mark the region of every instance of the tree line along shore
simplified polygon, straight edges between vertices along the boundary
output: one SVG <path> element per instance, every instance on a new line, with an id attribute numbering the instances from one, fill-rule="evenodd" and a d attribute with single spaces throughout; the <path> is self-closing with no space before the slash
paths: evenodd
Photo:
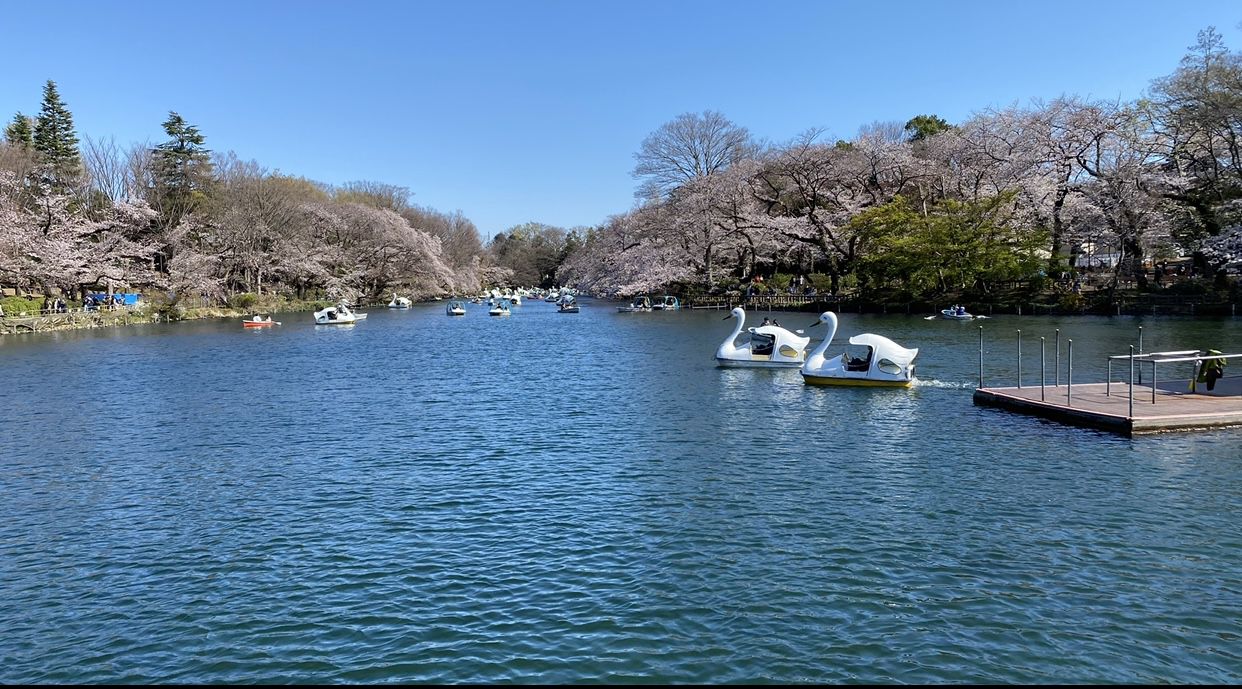
<path id="1" fill-rule="evenodd" d="M 151 312 L 180 317 L 215 310 L 386 300 L 394 292 L 417 299 L 479 292 L 492 286 L 570 286 L 595 296 L 623 298 L 643 293 L 677 293 L 688 303 L 771 294 L 812 296 L 874 312 L 966 301 L 980 309 L 1027 305 L 1053 313 L 1109 313 L 1158 307 L 1218 310 L 1239 301 L 1242 231 L 1242 58 L 1210 27 L 1200 32 L 1180 63 L 1133 101 L 1098 101 L 1069 96 L 977 112 L 961 123 L 924 113 L 903 122 L 874 122 L 847 139 L 814 128 L 781 143 L 761 141 L 719 112 L 683 113 L 651 132 L 635 153 L 633 206 L 593 226 L 562 228 L 533 221 L 505 229 L 486 242 L 465 214 L 415 205 L 407 188 L 371 180 L 332 185 L 272 170 L 233 154 L 210 151 L 205 133 L 176 111 L 170 111 L 158 140 L 127 144 L 79 135 L 55 81 L 47 80 L 37 115 L 14 114 L 0 147 L 0 301 L 6 319 L 54 297 L 79 305 L 89 294 L 141 293 Z"/>

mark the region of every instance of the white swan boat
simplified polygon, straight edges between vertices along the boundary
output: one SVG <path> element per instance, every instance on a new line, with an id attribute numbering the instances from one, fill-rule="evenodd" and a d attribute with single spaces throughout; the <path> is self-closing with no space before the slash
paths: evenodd
<path id="1" fill-rule="evenodd" d="M 315 312 L 314 317 L 316 325 L 350 325 L 355 323 L 363 318 L 356 314 L 345 304 L 338 304 Z"/>
<path id="2" fill-rule="evenodd" d="M 451 301 L 446 307 L 446 314 L 450 316 L 464 316 L 466 313 L 463 302 L 457 301 Z"/>
<path id="3" fill-rule="evenodd" d="M 967 312 L 963 306 L 956 305 L 948 309 L 941 310 L 941 316 L 946 319 L 957 320 L 970 320 L 976 317 L 975 316 Z"/>
<path id="4" fill-rule="evenodd" d="M 502 302 L 493 306 L 489 311 L 489 316 L 510 316 L 510 309 L 507 303 Z"/>
<path id="5" fill-rule="evenodd" d="M 743 330 L 746 312 L 740 307 L 735 307 L 725 319 L 733 318 L 737 321 L 733 330 L 716 351 L 717 366 L 732 367 L 799 367 L 804 363 L 810 338 L 800 336 L 774 323 L 770 323 L 746 329 L 750 335 L 749 341 L 738 347 L 736 340 Z"/>
<path id="6" fill-rule="evenodd" d="M 388 308 L 405 309 L 411 307 L 411 301 L 409 298 L 397 296 L 394 292 L 393 299 L 387 304 Z"/>
<path id="7" fill-rule="evenodd" d="M 840 385 L 863 386 L 906 387 L 912 385 L 914 378 L 914 360 L 919 350 L 906 348 L 881 335 L 866 333 L 851 337 L 846 351 L 840 356 L 826 358 L 824 353 L 836 334 L 838 323 L 836 314 L 830 311 L 822 313 L 817 323 L 827 323 L 829 327 L 824 339 L 807 357 L 800 370 L 805 383 L 815 385 Z"/>
<path id="8" fill-rule="evenodd" d="M 649 312 L 653 310 L 652 300 L 647 296 L 641 296 L 636 298 L 628 305 L 617 307 L 618 312 Z"/>

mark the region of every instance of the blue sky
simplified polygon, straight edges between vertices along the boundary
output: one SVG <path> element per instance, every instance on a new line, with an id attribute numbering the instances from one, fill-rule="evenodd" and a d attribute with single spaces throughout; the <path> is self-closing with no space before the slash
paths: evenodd
<path id="1" fill-rule="evenodd" d="M 200 128 L 212 150 L 229 151 L 273 169 L 333 184 L 365 179 L 407 186 L 417 204 L 466 214 L 486 237 L 522 222 L 535 221 L 566 227 L 597 224 L 634 204 L 633 156 L 645 136 L 680 113 L 717 110 L 763 139 L 781 143 L 814 126 L 837 138 L 851 138 L 863 124 L 933 113 L 955 123 L 984 108 L 1066 95 L 1110 99 L 1138 97 L 1153 79 L 1173 71 L 1200 29 L 1215 25 L 1232 49 L 1242 48 L 1242 4 L 1235 0 L 1090 2 L 904 2 L 668 0 L 389 1 L 253 0 L 246 2 L 72 2 L 7 4 L 0 14 L 6 54 L 0 76 L 0 118 L 37 113 L 45 79 L 55 79 L 81 133 L 122 143 L 164 139 L 160 124 L 172 109 Z"/>

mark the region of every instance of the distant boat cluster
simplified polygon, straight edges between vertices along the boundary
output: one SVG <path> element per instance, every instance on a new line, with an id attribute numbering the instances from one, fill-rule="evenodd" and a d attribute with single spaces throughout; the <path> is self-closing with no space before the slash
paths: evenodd
<path id="1" fill-rule="evenodd" d="M 489 306 L 489 316 L 510 316 L 512 306 L 522 306 L 523 299 L 541 301 L 556 304 L 558 313 L 580 313 L 580 307 L 577 301 L 577 290 L 562 287 L 554 290 L 537 288 L 527 289 L 494 289 L 469 299 L 469 303 Z M 355 311 L 353 305 L 343 301 L 336 304 L 314 312 L 313 317 L 315 325 L 352 325 L 367 318 L 367 313 Z M 247 328 L 259 328 L 282 324 L 268 316 L 257 315 L 243 320 L 243 326 Z M 466 300 L 452 299 L 446 304 L 445 311 L 447 316 L 463 316 L 467 314 Z M 394 293 L 387 305 L 390 309 L 410 309 L 413 304 L 411 299 Z"/>

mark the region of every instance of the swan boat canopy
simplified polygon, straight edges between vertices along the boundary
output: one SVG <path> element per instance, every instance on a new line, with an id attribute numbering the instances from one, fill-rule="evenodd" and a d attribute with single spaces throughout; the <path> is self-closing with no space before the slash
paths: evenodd
<path id="1" fill-rule="evenodd" d="M 775 324 L 769 324 L 748 328 L 749 341 L 738 346 L 735 341 L 742 331 L 745 319 L 744 309 L 736 306 L 725 319 L 733 318 L 737 321 L 733 330 L 716 351 L 717 365 L 727 367 L 800 367 L 805 360 L 806 349 L 810 342 L 810 337 L 803 337 Z"/>
<path id="2" fill-rule="evenodd" d="M 466 314 L 466 311 L 462 302 L 458 301 L 450 301 L 446 307 L 446 314 L 450 316 L 462 316 Z"/>
<path id="3" fill-rule="evenodd" d="M 617 307 L 618 312 L 648 312 L 653 310 L 652 300 L 647 296 L 641 296 L 636 298 L 628 305 Z"/>
<path id="4" fill-rule="evenodd" d="M 314 313 L 314 317 L 316 325 L 348 325 L 356 323 L 361 318 L 344 304 L 337 305 L 328 307 Z"/>
<path id="5" fill-rule="evenodd" d="M 392 300 L 387 304 L 388 308 L 406 309 L 411 307 L 411 300 L 405 297 L 401 297 L 394 294 Z"/>
<path id="6" fill-rule="evenodd" d="M 881 335 L 866 333 L 851 337 L 846 351 L 840 356 L 826 358 L 824 352 L 831 343 L 837 330 L 838 322 L 834 312 L 824 312 L 817 323 L 827 323 L 829 327 L 824 339 L 807 357 L 800 370 L 805 383 L 815 385 L 833 385 L 907 387 L 913 384 L 914 376 L 914 360 L 919 350 L 906 348 Z"/>

